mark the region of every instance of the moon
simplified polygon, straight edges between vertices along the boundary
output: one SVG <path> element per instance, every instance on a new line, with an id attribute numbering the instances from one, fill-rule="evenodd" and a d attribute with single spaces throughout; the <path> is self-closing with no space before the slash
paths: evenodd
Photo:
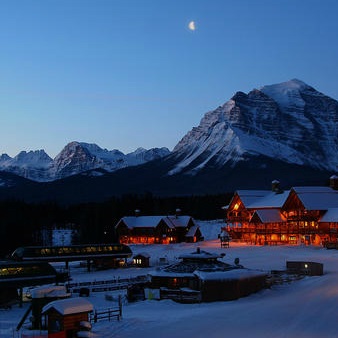
<path id="1" fill-rule="evenodd" d="M 196 30 L 196 26 L 195 21 L 190 21 L 188 25 L 189 30 L 194 31 Z"/>

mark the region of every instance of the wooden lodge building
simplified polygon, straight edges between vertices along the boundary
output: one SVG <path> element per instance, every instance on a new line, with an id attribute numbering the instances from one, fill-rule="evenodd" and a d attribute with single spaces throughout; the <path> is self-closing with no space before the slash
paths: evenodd
<path id="1" fill-rule="evenodd" d="M 230 235 L 232 240 L 243 241 L 254 244 L 262 245 L 291 244 L 307 244 L 320 245 L 326 242 L 336 242 L 338 238 L 337 232 L 338 224 L 338 183 L 338 179 L 335 175 L 330 178 L 330 187 L 322 186 L 292 187 L 289 191 L 281 191 L 279 188 L 279 181 L 272 182 L 272 190 L 242 190 L 236 191 L 229 205 L 224 208 L 226 212 L 226 225 L 224 228 Z"/>
<path id="2" fill-rule="evenodd" d="M 203 238 L 199 227 L 195 220 L 190 216 L 180 215 L 178 214 L 170 216 L 140 216 L 137 212 L 135 216 L 129 216 L 121 218 L 115 227 L 120 243 L 127 244 L 164 244 L 184 242 L 195 242 L 203 240 Z"/>

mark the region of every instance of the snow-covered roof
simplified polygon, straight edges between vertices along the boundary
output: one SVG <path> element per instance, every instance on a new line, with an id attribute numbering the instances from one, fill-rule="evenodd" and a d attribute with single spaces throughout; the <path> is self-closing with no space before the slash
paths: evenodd
<path id="1" fill-rule="evenodd" d="M 212 259 L 216 259 L 221 257 L 219 254 L 211 253 L 201 250 L 200 251 L 198 247 L 197 251 L 191 253 L 183 254 L 178 257 L 180 259 L 195 259 L 199 260 Z"/>
<path id="2" fill-rule="evenodd" d="M 237 194 L 241 200 L 245 207 L 249 207 L 247 206 L 250 205 L 256 202 L 270 194 L 271 194 L 271 190 L 240 190 L 236 191 Z"/>
<path id="3" fill-rule="evenodd" d="M 60 297 L 58 298 L 65 297 L 69 297 L 71 293 L 67 293 L 66 287 L 61 285 L 57 286 L 45 286 L 37 287 L 31 290 L 32 299 L 33 298 L 49 298 Z"/>
<path id="4" fill-rule="evenodd" d="M 262 223 L 272 223 L 285 222 L 286 220 L 284 216 L 282 215 L 278 209 L 263 209 L 259 210 L 256 210 L 252 218 L 256 215 L 258 216 Z"/>
<path id="5" fill-rule="evenodd" d="M 147 258 L 150 258 L 150 254 L 145 252 L 141 252 L 133 256 L 134 258 L 140 256 Z"/>
<path id="6" fill-rule="evenodd" d="M 280 193 L 278 193 L 271 191 L 263 197 L 258 199 L 247 205 L 246 204 L 247 208 L 257 209 L 264 208 L 281 208 L 289 195 L 289 191 L 284 191 Z"/>
<path id="7" fill-rule="evenodd" d="M 169 228 L 186 227 L 188 226 L 189 222 L 192 218 L 189 216 L 182 216 L 170 215 L 168 216 L 128 216 L 124 217 L 118 222 L 117 226 L 123 221 L 129 228 L 144 227 L 153 228 L 157 227 L 162 220 L 166 223 Z"/>
<path id="8" fill-rule="evenodd" d="M 159 270 L 155 270 L 148 273 L 150 275 L 148 276 L 163 277 L 176 277 L 187 278 L 191 278 L 195 277 L 194 273 L 192 272 L 187 271 L 187 272 L 165 271 L 167 270 L 157 269 Z"/>
<path id="9" fill-rule="evenodd" d="M 199 226 L 197 225 L 195 225 L 191 227 L 187 233 L 185 237 L 191 237 L 195 236 L 196 232 L 199 228 Z"/>
<path id="10" fill-rule="evenodd" d="M 306 193 L 332 193 L 336 192 L 337 194 L 337 191 L 336 191 L 331 188 L 327 186 L 295 186 L 297 187 L 292 187 L 292 191 L 293 189 L 297 194 Z"/>
<path id="11" fill-rule="evenodd" d="M 189 223 L 190 220 L 192 219 L 191 216 L 177 215 L 170 215 L 163 218 L 163 219 L 168 225 L 171 224 L 171 226 L 176 227 L 174 228 L 181 227 L 187 227 Z"/>
<path id="12" fill-rule="evenodd" d="M 322 217 L 319 221 L 320 222 L 338 222 L 338 208 L 331 208 L 327 210 L 327 211 Z"/>
<path id="13" fill-rule="evenodd" d="M 78 297 L 74 298 L 69 298 L 61 300 L 57 300 L 49 303 L 45 306 L 43 308 L 41 313 L 45 313 L 52 308 L 62 315 L 65 315 L 78 313 L 89 312 L 93 310 L 93 305 L 87 300 L 81 297 Z"/>
<path id="14" fill-rule="evenodd" d="M 143 227 L 147 227 L 154 228 L 159 224 L 163 217 L 164 216 L 127 216 L 122 218 L 118 224 L 122 221 L 129 227 L 127 228 Z"/>
<path id="15" fill-rule="evenodd" d="M 292 188 L 295 192 L 302 203 L 307 210 L 327 210 L 331 208 L 335 208 L 338 207 L 338 191 L 334 190 L 329 187 L 324 187 L 317 186 L 313 187 L 296 187 Z"/>
<path id="16" fill-rule="evenodd" d="M 263 277 L 267 275 L 267 273 L 251 270 L 239 268 L 235 269 L 223 271 L 206 271 L 196 270 L 193 274 L 202 280 L 224 280 L 222 281 L 231 280 L 238 280 L 255 277 Z"/>

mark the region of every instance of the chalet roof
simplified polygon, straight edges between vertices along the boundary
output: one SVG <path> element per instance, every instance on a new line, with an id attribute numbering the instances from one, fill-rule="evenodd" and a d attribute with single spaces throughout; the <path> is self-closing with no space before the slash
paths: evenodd
<path id="1" fill-rule="evenodd" d="M 327 211 L 322 217 L 319 221 L 320 222 L 338 222 L 338 208 L 331 208 L 327 210 Z"/>
<path id="2" fill-rule="evenodd" d="M 164 221 L 169 228 L 186 227 L 188 226 L 189 222 L 192 219 L 191 216 L 178 215 L 180 216 L 172 215 L 167 216 L 125 216 L 118 222 L 116 226 L 118 226 L 122 221 L 129 228 L 156 228 L 162 220 Z"/>
<path id="3" fill-rule="evenodd" d="M 118 224 L 122 221 L 126 224 L 128 228 L 144 227 L 155 228 L 159 224 L 163 217 L 164 216 L 126 216 L 121 219 L 118 223 Z"/>
<path id="4" fill-rule="evenodd" d="M 79 313 L 90 312 L 93 310 L 93 305 L 89 301 L 85 299 L 80 297 L 75 297 L 77 298 L 69 298 L 61 300 L 57 300 L 49 303 L 45 306 L 43 308 L 41 313 L 45 313 L 50 310 L 53 309 L 62 315 L 66 315 Z"/>
<path id="5" fill-rule="evenodd" d="M 247 206 L 263 198 L 272 193 L 272 191 L 270 190 L 239 190 L 235 192 L 239 197 L 246 208 Z"/>
<path id="6" fill-rule="evenodd" d="M 262 223 L 276 223 L 283 222 L 286 220 L 285 219 L 278 209 L 262 209 L 260 210 L 256 210 L 252 217 L 253 219 L 255 216 L 256 215 L 260 219 Z"/>
<path id="7" fill-rule="evenodd" d="M 278 193 L 271 191 L 263 197 L 258 199 L 247 205 L 247 208 L 253 209 L 270 208 L 281 208 L 289 195 L 289 191 L 285 191 Z"/>
<path id="8" fill-rule="evenodd" d="M 307 210 L 327 210 L 331 208 L 338 208 L 338 191 L 337 191 L 329 187 L 313 186 L 315 187 L 296 187 L 292 188 L 297 195 L 299 199 Z"/>
<path id="9" fill-rule="evenodd" d="M 191 237 L 195 236 L 197 231 L 199 228 L 199 226 L 197 225 L 195 225 L 191 227 L 187 233 L 185 237 Z"/>
<path id="10" fill-rule="evenodd" d="M 177 215 L 168 215 L 170 216 L 163 217 L 163 219 L 168 225 L 168 227 L 170 223 L 170 226 L 175 228 L 180 227 L 187 227 L 189 223 L 190 220 L 192 219 L 191 216 Z"/>

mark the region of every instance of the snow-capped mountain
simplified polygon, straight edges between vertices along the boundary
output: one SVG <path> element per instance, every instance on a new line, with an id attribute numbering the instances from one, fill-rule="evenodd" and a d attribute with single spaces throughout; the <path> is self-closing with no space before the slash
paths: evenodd
<path id="1" fill-rule="evenodd" d="M 177 162 L 169 172 L 170 175 L 182 172 L 194 174 L 209 164 L 220 167 L 229 164 L 233 166 L 238 162 L 262 155 L 266 157 L 280 160 L 284 162 L 312 167 L 321 170 L 328 170 L 337 171 L 338 167 L 338 102 L 314 89 L 300 80 L 294 79 L 287 82 L 262 87 L 251 91 L 247 94 L 238 91 L 227 103 L 205 114 L 199 125 L 186 134 L 173 150 L 172 157 L 176 158 Z"/>
<path id="2" fill-rule="evenodd" d="M 102 169 L 108 172 L 112 172 L 116 170 L 130 166 L 134 166 L 163 157 L 171 152 L 166 148 L 156 148 L 148 150 L 140 148 L 133 152 L 125 155 L 118 150 L 109 150 L 100 148 L 98 145 L 81 142 L 71 142 L 65 146 L 61 152 L 53 159 L 48 156 L 43 150 L 25 152 L 23 151 L 13 158 L 9 157 L 6 153 L 0 156 L 0 170 L 13 173 L 32 180 L 43 182 L 62 178 L 96 169 Z"/>
<path id="3" fill-rule="evenodd" d="M 48 171 L 53 161 L 45 152 L 44 150 L 39 150 L 35 151 L 22 151 L 17 155 L 13 159 L 6 154 L 2 154 L 0 157 L 0 170 L 12 173 L 27 178 L 40 181 L 48 180 L 49 176 L 49 172 Z"/>

